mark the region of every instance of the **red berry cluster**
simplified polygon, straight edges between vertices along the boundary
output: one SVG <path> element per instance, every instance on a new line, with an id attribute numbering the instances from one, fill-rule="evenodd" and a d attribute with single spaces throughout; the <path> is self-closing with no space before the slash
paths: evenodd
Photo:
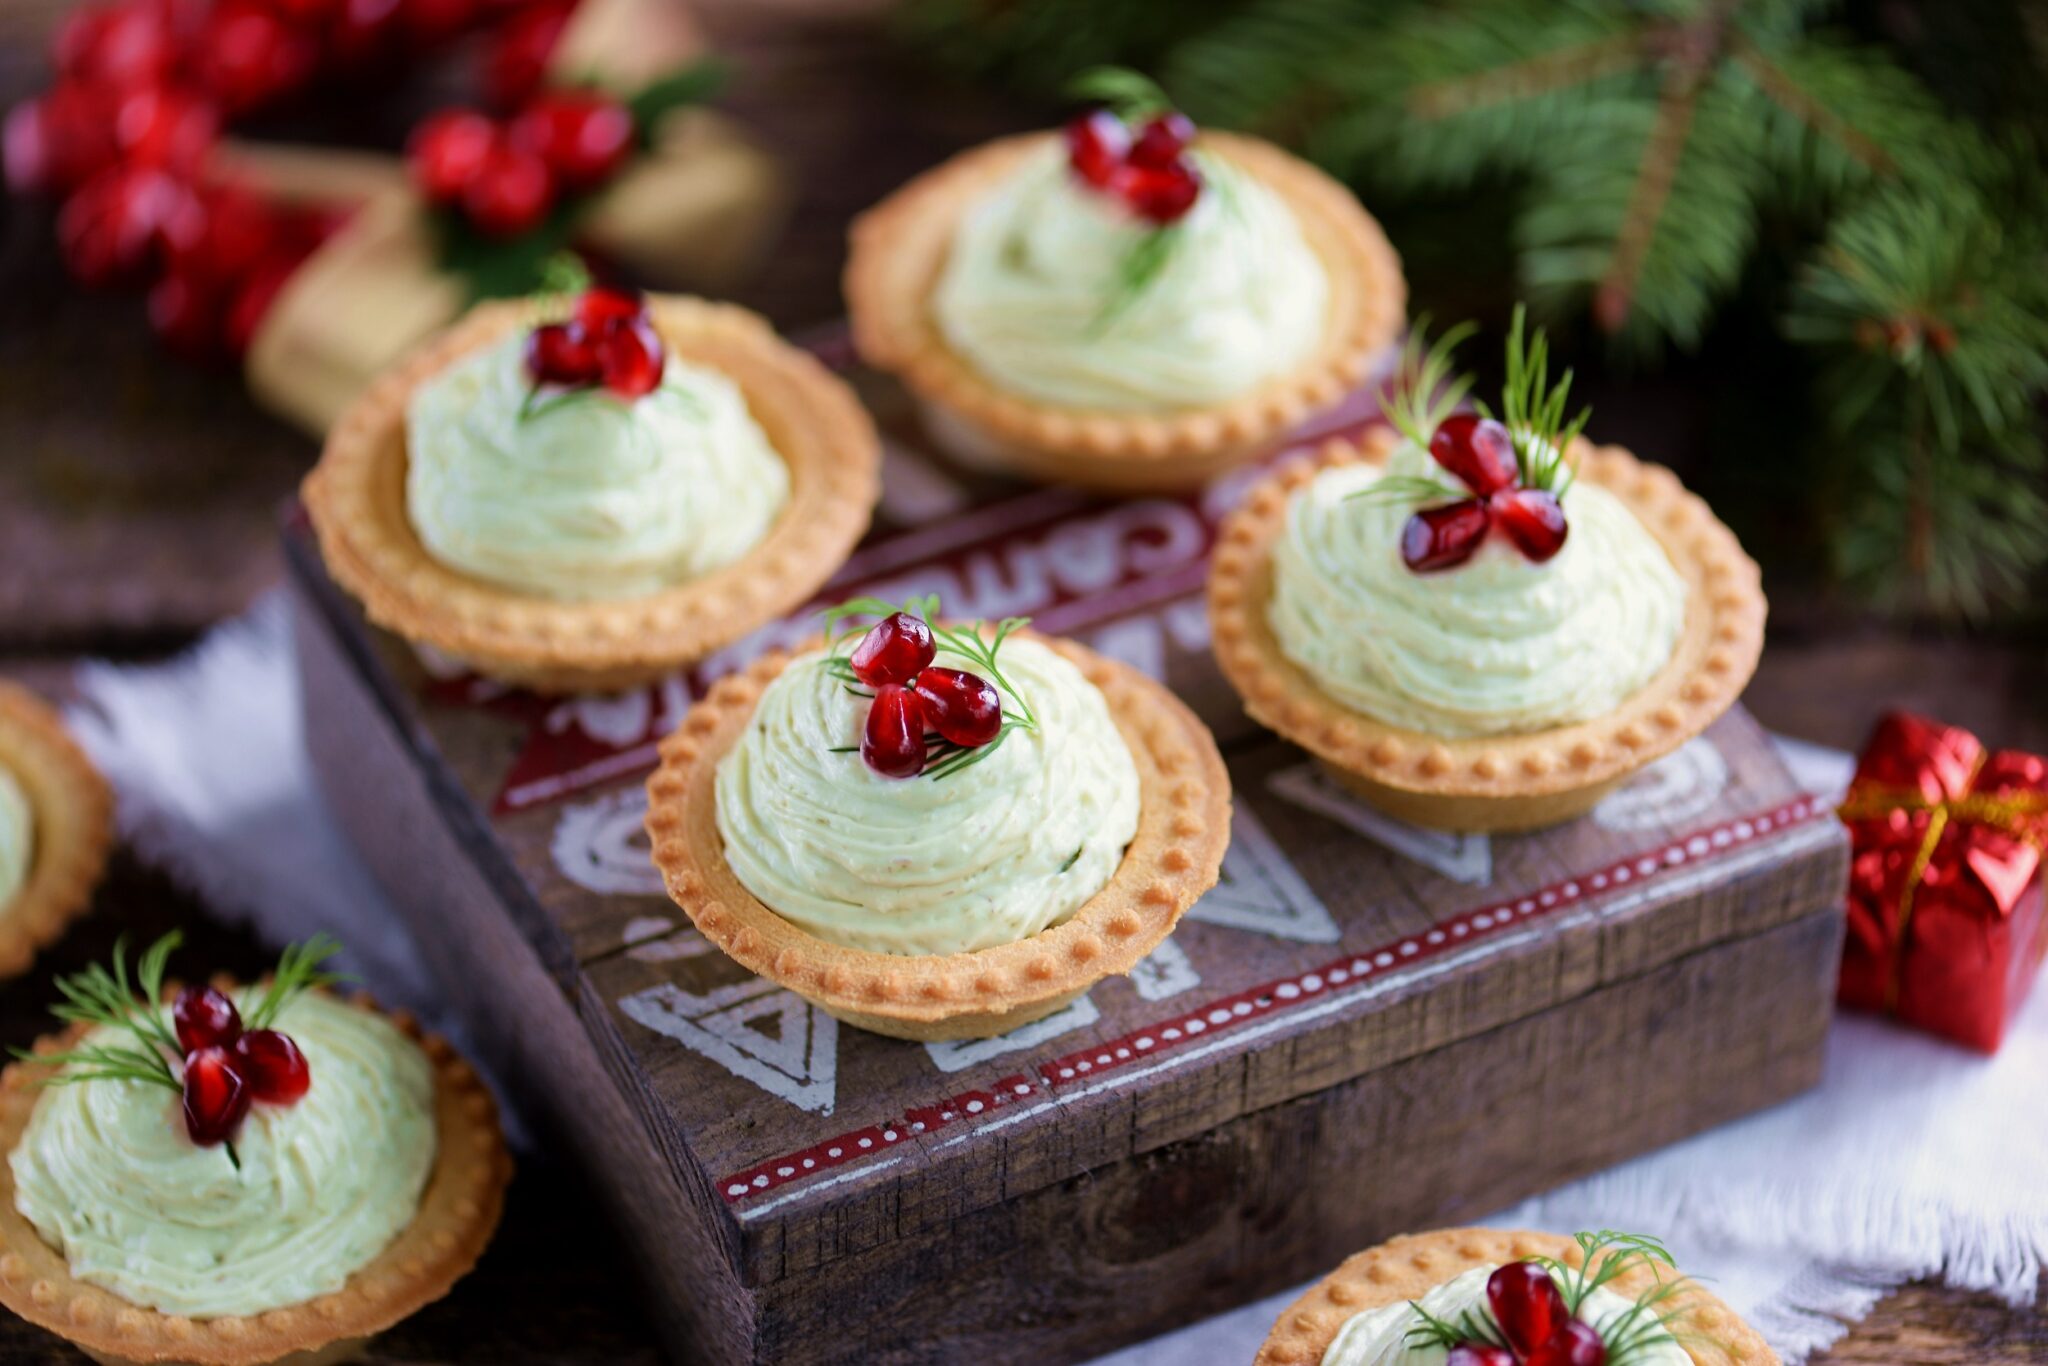
<path id="1" fill-rule="evenodd" d="M 1453 567 L 1469 560 L 1492 528 L 1497 526 L 1528 559 L 1543 563 L 1563 547 L 1568 529 L 1561 503 L 1550 489 L 1523 487 L 1510 432 L 1500 420 L 1456 413 L 1440 422 L 1427 446 L 1434 462 L 1460 480 L 1473 496 L 1415 512 L 1403 526 L 1400 545 L 1403 561 L 1412 571 L 1425 572 Z"/>
<path id="2" fill-rule="evenodd" d="M 647 314 L 644 297 L 635 292 L 601 286 L 584 292 L 568 320 L 538 326 L 528 338 L 525 360 L 527 371 L 536 386 L 549 385 L 569 389 L 603 387 L 628 401 L 645 396 L 658 386 L 665 370 L 665 349 Z"/>
<path id="3" fill-rule="evenodd" d="M 1065 137 L 1071 169 L 1089 186 L 1120 198 L 1136 216 L 1160 226 L 1176 222 L 1194 206 L 1202 187 L 1202 178 L 1187 152 L 1196 131 L 1190 119 L 1171 109 L 1152 116 L 1135 130 L 1111 110 L 1098 108 L 1077 116 L 1066 125 Z"/>
<path id="4" fill-rule="evenodd" d="M 866 633 L 853 650 L 849 661 L 854 678 L 876 690 L 859 745 L 862 758 L 873 771 L 890 779 L 918 777 L 925 769 L 931 732 L 963 751 L 991 743 L 1002 730 L 1002 706 L 997 688 L 988 680 L 967 671 L 932 665 L 937 649 L 930 626 L 916 615 L 899 611 L 883 619 Z"/>
<path id="5" fill-rule="evenodd" d="M 182 1106 L 188 1134 L 194 1143 L 208 1147 L 233 1140 L 253 1101 L 290 1105 L 302 1097 L 310 1086 L 310 1073 L 305 1057 L 290 1037 L 273 1029 L 245 1030 L 235 1003 L 218 989 L 187 987 L 178 993 L 172 1008 L 173 1028 L 184 1058 Z"/>
<path id="6" fill-rule="evenodd" d="M 1538 1262 L 1522 1261 L 1501 1266 L 1487 1282 L 1487 1300 L 1507 1345 L 1475 1341 L 1460 1342 L 1451 1349 L 1446 1366 L 1605 1366 L 1607 1346 L 1596 1328 L 1571 1314 L 1550 1272 Z"/>
<path id="7" fill-rule="evenodd" d="M 430 117 L 417 128 L 407 147 L 413 182 L 430 202 L 458 210 L 476 230 L 494 237 L 518 236 L 538 225 L 561 197 L 591 191 L 614 175 L 632 151 L 636 130 L 632 115 L 622 103 L 590 91 L 561 91 L 538 95 L 510 119 L 496 120 L 473 110 L 448 110 Z"/>

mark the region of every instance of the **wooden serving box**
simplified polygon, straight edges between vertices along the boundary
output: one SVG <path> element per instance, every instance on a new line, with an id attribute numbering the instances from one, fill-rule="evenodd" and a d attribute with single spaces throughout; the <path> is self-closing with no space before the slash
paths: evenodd
<path id="1" fill-rule="evenodd" d="M 882 525 L 830 592 L 939 592 L 959 615 L 1021 614 L 1165 677 L 1215 728 L 1233 775 L 1237 809 L 1223 881 L 1131 979 L 1109 979 L 1062 1013 L 995 1041 L 925 1045 L 855 1031 L 723 958 L 661 894 L 639 826 L 654 745 L 710 679 L 815 623 L 788 622 L 664 684 L 621 696 L 543 700 L 490 687 L 371 628 L 326 577 L 302 520 L 286 525 L 309 746 L 337 816 L 411 923 L 483 1055 L 523 1108 L 584 1163 L 645 1275 L 652 1309 L 679 1357 L 716 1363 L 1076 1361 L 1307 1278 L 1390 1232 L 1477 1218 L 1506 1203 L 1792 1095 L 1818 1080 L 1842 930 L 1846 839 L 1824 804 L 1801 793 L 1754 722 L 1739 709 L 1571 825 L 1527 836 L 1451 837 L 1402 827 L 1361 806 L 1296 750 L 1251 727 L 1210 663 L 1199 591 L 1213 532 L 1239 481 L 1194 496 L 1105 503 L 1063 490 L 995 490 L 918 453 L 889 387 L 855 375 L 891 434 Z M 1363 401 L 1329 418 L 1324 430 L 1370 417 Z"/>

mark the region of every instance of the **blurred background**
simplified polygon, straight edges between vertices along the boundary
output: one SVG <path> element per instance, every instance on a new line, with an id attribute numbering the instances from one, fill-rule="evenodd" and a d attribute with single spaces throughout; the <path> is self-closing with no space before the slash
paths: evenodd
<path id="1" fill-rule="evenodd" d="M 621 272 L 740 300 L 797 334 L 836 320 L 847 222 L 913 173 L 978 140 L 1064 118 L 1061 85 L 1079 68 L 1114 61 L 1150 71 L 1199 122 L 1250 129 L 1300 150 L 1352 184 L 1403 253 L 1416 312 L 1501 329 L 1518 299 L 1552 327 L 1595 410 L 1592 433 L 1677 468 L 1764 562 L 1773 620 L 1749 707 L 1771 728 L 1853 750 L 1883 707 L 1906 706 L 1969 727 L 1994 745 L 2048 750 L 2048 469 L 2043 446 L 2048 336 L 2048 6 L 2021 0 L 1158 0 L 634 0 L 611 31 L 570 54 L 572 0 L 5 0 L 0 5 L 0 97 L 8 194 L 0 202 L 0 670 L 61 698 L 78 658 L 166 655 L 245 607 L 276 579 L 279 510 L 318 451 L 306 378 L 365 364 L 363 347 L 420 324 L 418 299 L 530 289 L 550 251 L 581 229 L 562 205 L 507 243 L 448 230 L 381 238 L 362 226 L 408 182 L 402 153 L 421 122 L 448 105 L 516 106 L 551 62 L 654 63 L 636 77 L 692 114 L 665 157 L 655 232 L 606 231 L 603 252 Z M 490 1343 L 494 1361 L 654 1355 L 602 1261 L 579 1271 L 563 1322 L 512 1334 L 488 1312 L 501 1296 L 549 1296 L 560 1242 L 578 1229 L 574 1181 L 561 1173 L 531 1181 L 482 1277 L 388 1344 L 418 1360 Z M 1968 1296 L 1912 1291 L 1827 1359 L 1905 1361 L 1891 1336 L 1936 1318 L 1956 1334 L 1951 1361 L 2041 1360 L 2040 1324 Z M 338 243 L 371 240 L 389 289 L 372 299 L 290 283 Z M 202 914 L 150 871 L 128 865 L 110 895 L 135 905 L 139 933 Z M 36 976 L 91 960 L 105 943 L 77 934 Z M 33 1033 L 40 1004 L 0 1008 L 9 1040 Z M 217 931 L 224 967 L 254 966 L 254 945 Z"/>

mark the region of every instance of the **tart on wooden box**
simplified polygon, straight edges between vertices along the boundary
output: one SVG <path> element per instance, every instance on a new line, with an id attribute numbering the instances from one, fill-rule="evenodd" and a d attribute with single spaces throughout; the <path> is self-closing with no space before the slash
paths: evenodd
<path id="1" fill-rule="evenodd" d="M 576 299 L 485 304 L 369 388 L 334 426 L 302 493 L 329 570 L 382 626 L 504 681 L 550 691 L 628 686 L 697 660 L 809 599 L 865 532 L 876 494 L 879 456 L 873 425 L 845 385 L 751 314 L 730 305 L 593 288 Z"/>
<path id="2" fill-rule="evenodd" d="M 1107 503 L 1055 488 L 978 504 L 919 448 L 916 419 L 887 378 L 851 373 L 899 443 L 897 505 L 828 591 L 830 600 L 938 594 L 960 618 L 1030 615 L 1036 628 L 1163 682 L 1213 732 L 1230 774 L 1232 836 L 1216 883 L 1126 975 L 1104 977 L 1054 1013 L 993 1039 L 905 1041 L 846 1026 L 829 1010 L 729 957 L 674 905 L 648 855 L 646 786 L 663 740 L 722 679 L 816 636 L 818 616 L 806 609 L 694 670 L 603 697 L 536 698 L 466 674 L 372 626 L 327 577 L 301 526 L 287 536 L 310 753 L 338 817 L 402 909 L 478 1040 L 582 1164 L 647 1274 L 649 1308 L 685 1359 L 785 1365 L 972 1357 L 993 1363 L 1074 1361 L 1310 1278 L 1396 1231 L 1452 1223 L 1793 1094 L 1818 1078 L 1840 948 L 1846 841 L 1824 805 L 1802 793 L 1739 706 L 1622 785 L 1582 818 L 1533 835 L 1453 836 L 1396 822 L 1248 719 L 1209 651 L 1202 585 L 1235 482 L 1196 494 Z M 1504 1109 L 1538 1109 L 1565 1093 L 1602 1115 L 1579 1142 L 1535 1145 L 1469 1117 L 1475 1087 Z"/>
<path id="3" fill-rule="evenodd" d="M 143 953 L 132 980 L 120 945 L 111 972 L 101 966 L 59 981 L 65 1027 L 22 1054 L 0 1082 L 0 1303 L 104 1362 L 246 1366 L 336 1362 L 356 1357 L 370 1337 L 444 1295 L 474 1264 L 495 1231 L 511 1169 L 490 1096 L 477 1075 L 440 1037 L 422 1035 L 412 1020 L 326 994 L 321 962 L 338 947 L 323 938 L 286 950 L 273 977 L 245 990 L 225 981 L 170 992 L 164 978 L 175 932 Z"/>
<path id="4" fill-rule="evenodd" d="M 928 435 L 965 463 L 1040 479 L 1122 492 L 1191 488 L 1269 448 L 1274 440 L 1357 385 L 1402 328 L 1406 294 L 1398 260 L 1380 228 L 1342 185 L 1272 144 L 1242 135 L 1197 131 L 1150 82 L 1132 72 L 1098 72 L 1083 92 L 1106 103 L 1054 133 L 1009 137 L 966 152 L 910 182 L 854 223 L 844 288 L 859 350 L 870 363 L 900 377 L 920 405 Z"/>
<path id="5" fill-rule="evenodd" d="M 1581 816 L 1635 771 L 1698 735 L 1733 704 L 1759 660 L 1766 607 L 1757 569 L 1730 532 L 1668 472 L 1616 447 L 1591 448 L 1564 418 L 1570 375 L 1551 385 L 1541 331 L 1525 348 L 1520 310 L 1508 343 L 1508 378 L 1499 416 L 1453 412 L 1470 381 L 1450 379 L 1449 353 L 1465 329 L 1450 333 L 1426 354 L 1412 341 L 1387 412 L 1395 424 L 1284 463 L 1250 491 L 1226 525 L 1210 577 L 1209 602 L 1216 657 L 1254 719 L 1316 755 L 1338 779 L 1396 817 L 1446 831 L 1525 830 Z"/>

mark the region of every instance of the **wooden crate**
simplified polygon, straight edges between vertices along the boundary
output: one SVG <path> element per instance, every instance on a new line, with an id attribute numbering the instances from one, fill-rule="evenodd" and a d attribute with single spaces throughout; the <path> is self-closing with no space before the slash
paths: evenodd
<path id="1" fill-rule="evenodd" d="M 1224 881 L 1132 978 L 1103 982 L 1073 1007 L 997 1041 L 923 1046 L 851 1030 L 722 957 L 660 893 L 638 825 L 653 744 L 711 678 L 811 624 L 795 621 L 659 686 L 615 697 L 546 701 L 481 684 L 372 629 L 326 578 L 301 522 L 287 528 L 310 747 L 339 818 L 411 921 L 488 1062 L 589 1169 L 645 1272 L 653 1308 L 679 1355 L 716 1362 L 1073 1361 L 1285 1286 L 1396 1230 L 1459 1221 L 1788 1096 L 1817 1081 L 1840 941 L 1846 841 L 1824 805 L 1799 792 L 1756 725 L 1739 709 L 1571 826 L 1527 836 L 1452 838 L 1402 827 L 1355 803 L 1296 751 L 1249 726 L 1209 662 L 1198 592 L 1212 532 L 1233 491 L 1107 505 L 1058 490 L 990 497 L 892 440 L 886 522 L 843 574 L 834 592 L 939 590 L 965 614 L 1022 613 L 1163 676 L 1218 730 L 1238 798 Z M 892 395 L 868 394 L 894 430 Z"/>

